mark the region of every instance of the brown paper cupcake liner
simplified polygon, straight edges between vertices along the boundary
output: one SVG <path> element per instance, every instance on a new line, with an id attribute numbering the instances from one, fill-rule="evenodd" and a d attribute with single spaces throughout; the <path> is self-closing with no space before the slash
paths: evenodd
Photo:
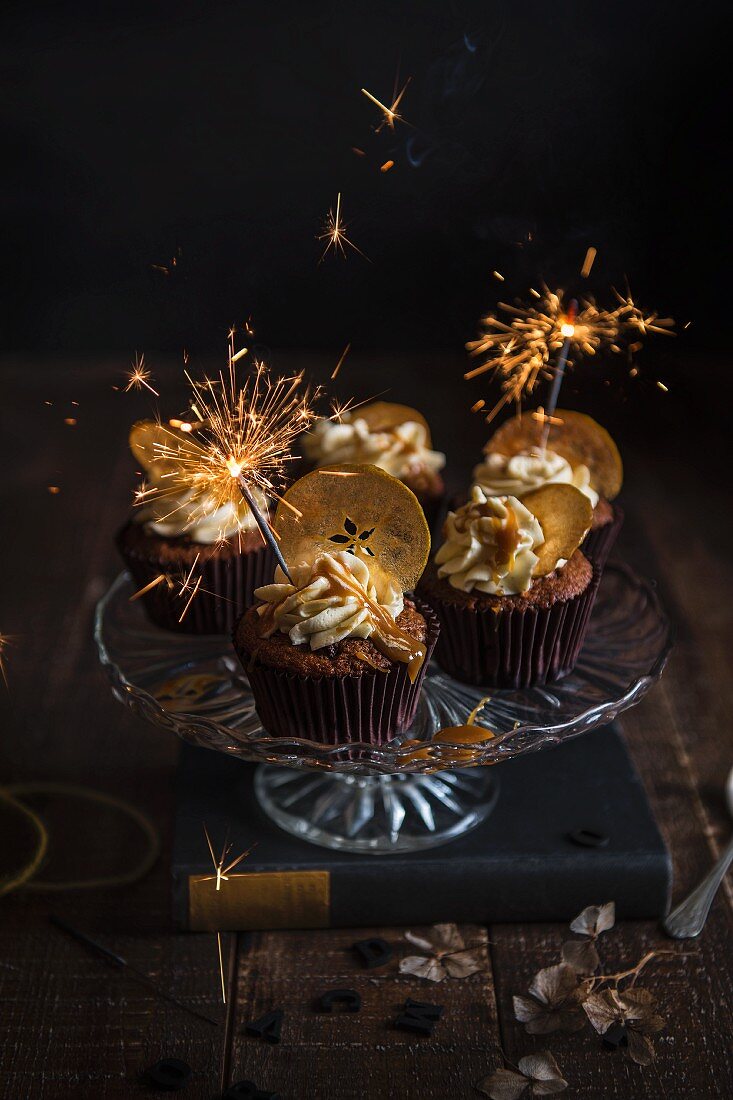
<path id="1" fill-rule="evenodd" d="M 440 621 L 441 629 L 435 655 L 440 667 L 455 679 L 492 688 L 520 689 L 559 680 L 573 669 L 581 650 L 600 578 L 600 571 L 594 565 L 592 581 L 583 592 L 566 601 L 557 601 L 551 608 L 518 610 L 511 607 L 478 611 L 434 598 L 432 605 Z"/>
<path id="2" fill-rule="evenodd" d="M 117 535 L 117 546 L 137 588 L 142 589 L 162 574 L 171 577 L 172 587 L 163 581 L 139 598 L 148 616 L 155 625 L 167 630 L 198 635 L 209 634 L 230 634 L 237 620 L 254 601 L 254 589 L 272 582 L 276 562 L 271 549 L 266 545 L 231 556 L 214 556 L 198 561 L 185 594 L 180 594 L 181 582 L 192 566 L 182 558 L 180 566 L 169 559 L 162 561 L 126 545 L 123 539 L 124 530 Z M 198 577 L 202 579 L 199 589 L 180 620 Z"/>
<path id="3" fill-rule="evenodd" d="M 254 695 L 257 712 L 266 731 L 274 737 L 301 738 L 329 744 L 361 742 L 377 745 L 387 741 L 409 727 L 414 720 L 423 681 L 440 629 L 438 619 L 427 605 L 415 599 L 415 605 L 427 623 L 426 656 L 414 682 L 410 682 L 406 665 L 394 661 L 389 671 L 366 671 L 359 675 L 320 678 L 300 676 L 261 664 L 246 651 L 237 649 Z"/>
<path id="4" fill-rule="evenodd" d="M 611 522 L 602 526 L 590 530 L 581 546 L 582 551 L 595 567 L 602 571 L 617 538 L 624 521 L 624 513 L 622 508 L 614 502 L 611 506 L 613 511 L 613 518 Z"/>

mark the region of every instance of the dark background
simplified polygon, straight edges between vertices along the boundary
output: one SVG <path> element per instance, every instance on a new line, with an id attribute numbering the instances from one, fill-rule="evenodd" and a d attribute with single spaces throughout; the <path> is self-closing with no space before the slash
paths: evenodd
<path id="1" fill-rule="evenodd" d="M 690 347 L 716 346 L 724 338 L 730 191 L 719 115 L 728 110 L 728 4 L 448 2 L 278 2 L 266 3 L 5 4 L 1 56 L 3 253 L 0 321 L 6 350 L 97 353 L 138 348 L 207 353 L 221 347 L 226 326 L 252 315 L 264 344 L 339 350 L 351 339 L 357 349 L 461 348 L 482 310 L 544 277 L 550 282 L 599 294 L 628 277 L 639 300 L 692 325 L 684 337 Z M 328 257 L 319 267 L 318 229 L 340 189 L 351 237 L 368 256 Z M 373 133 L 380 114 L 359 92 L 362 85 L 389 103 L 397 71 L 412 79 L 401 108 L 411 125 Z M 588 244 L 600 251 L 588 286 L 580 286 L 577 274 Z M 384 175 L 378 169 L 390 157 L 396 166 Z M 501 287 L 490 274 L 496 268 L 507 278 Z"/>

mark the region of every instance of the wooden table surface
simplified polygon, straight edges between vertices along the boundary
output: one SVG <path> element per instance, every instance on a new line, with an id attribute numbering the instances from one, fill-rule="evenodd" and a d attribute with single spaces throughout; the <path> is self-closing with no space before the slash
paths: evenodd
<path id="1" fill-rule="evenodd" d="M 551 1048 L 569 1082 L 568 1095 L 592 1098 L 733 1096 L 730 880 L 721 889 L 702 937 L 683 945 L 667 940 L 652 922 L 625 923 L 605 942 L 608 966 L 620 970 L 654 948 L 673 951 L 650 964 L 642 982 L 656 994 L 668 1025 L 656 1041 L 657 1060 L 647 1069 L 603 1048 L 590 1028 L 578 1035 L 528 1036 L 512 1016 L 512 995 L 524 992 L 536 969 L 554 963 L 565 929 L 551 924 L 490 926 L 490 966 L 486 973 L 436 986 L 397 974 L 397 959 L 376 973 L 355 968 L 349 949 L 357 931 L 272 932 L 225 937 L 229 1005 L 221 1005 L 214 936 L 174 933 L 169 915 L 169 868 L 177 743 L 171 735 L 139 721 L 113 698 L 98 664 L 92 640 L 93 606 L 119 568 L 111 538 L 128 505 L 133 473 L 125 442 L 127 425 L 151 408 L 144 395 L 118 393 L 126 356 L 99 363 L 5 361 L 2 368 L 2 550 L 0 630 L 14 636 L 8 657 L 8 691 L 1 685 L 0 781 L 4 784 L 53 780 L 91 786 L 129 800 L 151 815 L 163 838 L 163 855 L 144 880 L 125 888 L 51 894 L 20 890 L 0 899 L 0 1096 L 8 1098 L 133 1097 L 150 1091 L 137 1080 L 141 1070 L 163 1055 L 183 1058 L 194 1070 L 184 1097 L 214 1098 L 224 1083 L 250 1077 L 288 1100 L 310 1097 L 459 1098 L 476 1096 L 475 1085 L 494 1068 L 536 1049 Z M 655 577 L 677 628 L 676 648 L 661 683 L 623 719 L 623 729 L 674 860 L 675 898 L 686 892 L 716 857 L 731 831 L 721 788 L 731 761 L 733 524 L 725 482 L 729 456 L 693 381 L 701 364 L 679 360 L 670 375 L 668 397 L 645 390 L 634 405 L 609 400 L 608 421 L 624 450 L 627 478 L 622 499 L 628 516 L 620 551 L 637 569 Z M 477 456 L 484 432 L 478 419 L 469 419 L 459 356 L 363 357 L 354 354 L 343 383 L 364 396 L 392 387 L 392 398 L 422 405 L 433 424 L 437 444 L 449 454 L 450 482 L 458 486 Z M 64 878 L 71 865 L 89 874 L 126 865 L 135 839 L 120 815 L 69 803 L 62 814 L 56 801 L 49 810 L 53 847 L 45 875 Z M 143 985 L 109 969 L 48 925 L 52 911 L 99 938 L 180 998 L 220 1020 L 216 1028 L 156 998 Z M 441 1002 L 449 1010 L 431 1039 L 419 1039 L 386 1026 L 405 996 Z M 357 1017 L 324 1018 L 309 1011 L 309 1002 L 324 986 L 351 985 L 362 993 L 364 1009 Z M 276 1047 L 242 1035 L 242 1024 L 275 1004 L 288 1012 L 281 1043 Z M 288 355 L 275 363 L 312 367 L 325 378 L 335 357 Z M 156 376 L 172 396 L 179 365 L 151 360 Z M 180 405 L 180 389 L 164 408 L 174 413 Z M 382 932 L 399 945 L 401 929 Z"/>

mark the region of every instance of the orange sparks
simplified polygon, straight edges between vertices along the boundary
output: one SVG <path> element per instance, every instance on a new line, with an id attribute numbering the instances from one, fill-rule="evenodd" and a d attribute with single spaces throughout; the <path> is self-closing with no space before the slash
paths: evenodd
<path id="1" fill-rule="evenodd" d="M 380 172 L 384 173 L 388 172 L 394 165 L 394 161 L 390 159 L 382 164 L 380 168 Z"/>
<path id="2" fill-rule="evenodd" d="M 563 305 L 563 292 L 543 286 L 542 293 L 531 291 L 537 302 L 530 304 L 519 301 L 512 304 L 499 302 L 499 311 L 481 318 L 481 333 L 477 339 L 467 343 L 466 348 L 472 356 L 483 356 L 483 363 L 465 373 L 463 377 L 469 380 L 488 372 L 500 384 L 501 396 L 487 417 L 488 422 L 510 401 L 519 406 L 542 380 L 552 378 L 557 356 L 565 341 L 570 341 L 573 362 L 606 351 L 619 353 L 624 346 L 631 356 L 642 347 L 642 338 L 652 333 L 672 335 L 673 319 L 645 313 L 636 305 L 630 294 L 623 296 L 614 291 L 616 306 L 610 310 L 599 308 L 592 299 L 582 300 L 575 316 L 568 316 Z"/>
<path id="3" fill-rule="evenodd" d="M 129 597 L 129 602 L 133 602 L 143 596 L 161 583 L 168 580 L 167 576 L 164 574 L 160 574 L 142 588 L 136 591 L 133 595 Z"/>
<path id="4" fill-rule="evenodd" d="M 139 356 L 136 351 L 134 361 L 131 369 L 128 375 L 128 381 L 124 392 L 128 392 L 132 389 L 137 389 L 146 388 L 158 398 L 159 394 L 150 383 L 153 375 L 145 365 L 145 359 L 144 354 Z"/>
<path id="5" fill-rule="evenodd" d="M 668 387 L 663 383 L 657 379 L 656 383 L 657 387 L 661 390 L 666 393 L 670 392 L 669 391 Z"/>
<path id="6" fill-rule="evenodd" d="M 376 128 L 377 133 L 386 125 L 389 129 L 394 130 L 396 122 L 405 122 L 404 118 L 399 113 L 398 108 L 410 82 L 411 78 L 408 78 L 399 93 L 394 96 L 391 105 L 388 107 L 379 100 L 365 88 L 361 89 L 362 94 L 368 98 L 371 102 L 379 108 L 383 115 L 382 121 Z"/>
<path id="7" fill-rule="evenodd" d="M 351 348 L 351 342 L 349 342 L 344 349 L 330 377 L 332 381 L 336 379 L 343 363 L 345 360 Z"/>
<path id="8" fill-rule="evenodd" d="M 362 157 L 366 155 L 364 150 L 358 147 L 351 147 L 352 152 L 356 155 Z"/>
<path id="9" fill-rule="evenodd" d="M 222 882 L 227 882 L 229 873 L 251 853 L 253 846 L 227 863 L 232 846 L 228 843 L 228 835 L 225 841 L 221 854 L 218 859 L 214 852 L 213 845 L 205 822 L 203 827 L 214 870 L 214 875 L 206 877 L 201 881 L 216 881 L 216 891 L 221 891 Z M 222 1001 L 226 1005 L 226 990 L 221 933 L 217 932 L 217 949 L 222 997 Z"/>
<path id="10" fill-rule="evenodd" d="M 597 254 L 597 249 L 591 245 L 587 250 L 581 269 L 580 273 L 583 278 L 587 278 L 590 273 Z"/>
<path id="11" fill-rule="evenodd" d="M 59 494 L 61 490 L 59 486 L 54 485 L 50 485 L 46 488 L 48 488 L 48 492 L 53 495 Z"/>
<path id="12" fill-rule="evenodd" d="M 543 406 L 539 406 L 530 416 L 541 425 L 561 425 L 563 422 L 562 418 L 546 414 Z"/>
<path id="13" fill-rule="evenodd" d="M 470 411 L 475 413 L 481 410 L 485 407 L 485 399 L 480 399 L 475 402 Z"/>
<path id="14" fill-rule="evenodd" d="M 495 269 L 492 273 L 492 274 L 495 279 L 499 281 L 504 282 L 505 280 L 504 276 L 499 272 Z"/>
<path id="15" fill-rule="evenodd" d="M 76 426 L 77 422 L 76 418 L 70 417 L 64 418 L 64 424 L 68 426 Z"/>
<path id="16" fill-rule="evenodd" d="M 335 253 L 340 252 L 344 259 L 346 255 L 345 246 L 349 246 L 366 259 L 369 258 L 345 235 L 345 226 L 341 218 L 341 192 L 337 196 L 337 200 L 335 212 L 331 209 L 323 226 L 323 231 L 316 239 L 328 241 L 319 261 L 319 265 L 324 259 L 332 248 Z"/>

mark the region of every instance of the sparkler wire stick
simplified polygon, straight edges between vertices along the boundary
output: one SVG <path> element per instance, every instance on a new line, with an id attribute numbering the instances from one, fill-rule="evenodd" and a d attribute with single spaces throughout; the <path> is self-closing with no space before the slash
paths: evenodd
<path id="1" fill-rule="evenodd" d="M 157 984 L 146 974 L 132 965 L 123 957 L 112 951 L 84 933 L 74 928 L 57 916 L 51 914 L 49 918 L 50 923 L 74 939 L 92 953 L 97 955 L 114 968 L 120 970 L 125 970 L 148 986 L 157 996 L 196 1017 L 217 1027 L 218 1021 L 177 999 Z"/>
<path id="2" fill-rule="evenodd" d="M 236 479 L 240 489 L 249 507 L 263 537 L 272 550 L 281 569 L 292 584 L 292 579 L 275 537 L 266 519 L 262 514 L 243 475 L 239 474 Z"/>
<path id="3" fill-rule="evenodd" d="M 546 450 L 551 424 L 557 405 L 573 336 L 575 331 L 574 323 L 578 309 L 578 303 L 576 299 L 572 299 L 569 304 L 565 321 L 562 326 L 561 333 L 565 339 L 556 361 L 552 383 L 545 413 L 546 418 L 542 439 L 542 453 Z"/>

